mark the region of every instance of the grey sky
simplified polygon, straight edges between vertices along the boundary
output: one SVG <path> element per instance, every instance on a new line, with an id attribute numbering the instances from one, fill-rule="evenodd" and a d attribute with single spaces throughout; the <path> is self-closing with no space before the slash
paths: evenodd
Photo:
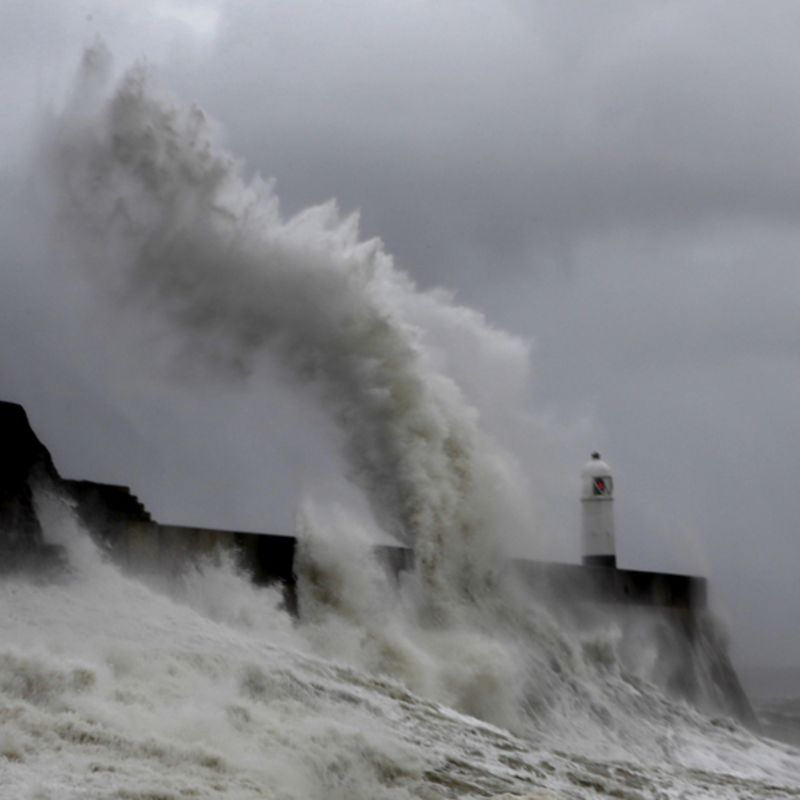
<path id="1" fill-rule="evenodd" d="M 203 107 L 223 125 L 226 144 L 253 170 L 274 178 L 288 212 L 335 195 L 344 209 L 360 208 L 364 234 L 377 235 L 422 288 L 444 285 L 499 326 L 534 341 L 531 382 L 513 390 L 525 395 L 539 422 L 529 438 L 486 396 L 478 401 L 490 427 L 541 486 L 541 537 L 560 558 L 577 555 L 577 472 L 588 452 L 598 446 L 617 470 L 620 561 L 627 565 L 708 573 L 742 661 L 800 664 L 796 451 L 800 442 L 800 269 L 800 180 L 800 58 L 797 54 L 800 10 L 796 3 L 674 2 L 355 2 L 40 2 L 6 4 L 0 27 L 0 85 L 7 104 L 0 128 L 3 264 L 0 274 L 0 395 L 25 402 L 64 474 L 130 483 L 157 515 L 168 521 L 286 530 L 302 490 L 357 497 L 337 474 L 336 433 L 308 388 L 295 386 L 266 364 L 248 385 L 226 386 L 203 375 L 181 375 L 141 334 L 141 319 L 104 309 L 75 265 L 41 239 L 37 188 L 24 164 L 38 115 L 64 95 L 84 45 L 101 34 L 122 67 L 141 56 L 151 60 L 168 90 Z"/>

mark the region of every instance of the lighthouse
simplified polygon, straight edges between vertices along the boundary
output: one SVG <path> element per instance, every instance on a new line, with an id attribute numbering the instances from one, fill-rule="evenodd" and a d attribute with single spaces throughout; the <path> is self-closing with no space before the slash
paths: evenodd
<path id="1" fill-rule="evenodd" d="M 613 502 L 613 479 L 609 465 L 601 457 L 599 453 L 594 452 L 584 467 L 581 474 L 582 538 L 582 560 L 585 565 L 616 568 L 616 559 Z"/>

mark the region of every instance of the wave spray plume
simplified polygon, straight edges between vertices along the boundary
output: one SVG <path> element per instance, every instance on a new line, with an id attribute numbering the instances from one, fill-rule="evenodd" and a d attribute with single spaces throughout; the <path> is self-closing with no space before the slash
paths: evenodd
<path id="1" fill-rule="evenodd" d="M 267 350 L 298 375 L 318 382 L 330 413 L 343 433 L 350 478 L 363 489 L 381 526 L 414 547 L 424 584 L 441 597 L 446 590 L 473 595 L 493 580 L 499 561 L 495 540 L 502 490 L 502 453 L 479 429 L 477 415 L 455 383 L 435 368 L 421 343 L 421 333 L 401 313 L 420 294 L 408 276 L 398 270 L 378 239 L 360 241 L 357 214 L 341 217 L 334 202 L 311 207 L 285 220 L 271 185 L 258 177 L 246 181 L 240 163 L 215 144 L 214 126 L 198 107 L 181 107 L 156 89 L 145 67 L 135 67 L 124 76 L 112 94 L 102 91 L 110 72 L 110 58 L 102 46 L 95 46 L 84 57 L 78 88 L 48 143 L 49 158 L 70 229 L 80 231 L 84 259 L 96 267 L 111 291 L 128 302 L 155 309 L 189 338 L 191 351 L 228 373 L 246 374 Z M 424 302 L 447 306 L 444 297 L 427 294 Z M 503 336 L 483 324 L 485 336 Z"/>

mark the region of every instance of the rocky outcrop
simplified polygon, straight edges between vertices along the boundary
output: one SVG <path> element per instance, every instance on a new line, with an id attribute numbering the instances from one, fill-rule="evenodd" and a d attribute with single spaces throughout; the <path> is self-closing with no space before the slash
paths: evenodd
<path id="1" fill-rule="evenodd" d="M 40 559 L 52 560 L 54 550 L 44 542 L 41 528 L 35 509 L 34 494 L 39 486 L 55 485 L 60 479 L 47 448 L 41 443 L 31 428 L 25 410 L 18 404 L 0 401 L 0 569 L 5 570 L 26 565 Z"/>
<path id="2" fill-rule="evenodd" d="M 73 504 L 80 517 L 103 542 L 109 530 L 127 522 L 152 522 L 149 513 L 127 487 L 86 481 L 61 479 L 48 450 L 32 430 L 25 409 L 16 403 L 0 401 L 0 572 L 34 566 L 51 565 L 59 561 L 60 549 L 45 542 L 36 509 L 35 496 L 37 491 L 54 491 Z"/>

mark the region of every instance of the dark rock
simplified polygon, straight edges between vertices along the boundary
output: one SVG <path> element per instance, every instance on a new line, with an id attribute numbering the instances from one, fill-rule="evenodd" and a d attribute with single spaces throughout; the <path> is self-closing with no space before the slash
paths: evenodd
<path id="1" fill-rule="evenodd" d="M 25 410 L 18 404 L 0 401 L 0 537 L 0 572 L 52 565 L 63 561 L 62 549 L 45 543 L 35 504 L 35 493 L 40 490 L 55 492 L 73 506 L 81 519 L 102 542 L 109 527 L 128 522 L 151 522 L 151 516 L 127 487 L 83 481 L 64 480 L 58 473 L 50 453 L 38 438 L 31 427 Z"/>
<path id="2" fill-rule="evenodd" d="M 38 554 L 49 553 L 34 506 L 34 492 L 39 485 L 56 485 L 60 479 L 49 452 L 33 432 L 24 409 L 18 404 L 0 401 L 0 430 L 2 445 L 0 449 L 0 569 L 7 569 L 29 561 Z"/>

